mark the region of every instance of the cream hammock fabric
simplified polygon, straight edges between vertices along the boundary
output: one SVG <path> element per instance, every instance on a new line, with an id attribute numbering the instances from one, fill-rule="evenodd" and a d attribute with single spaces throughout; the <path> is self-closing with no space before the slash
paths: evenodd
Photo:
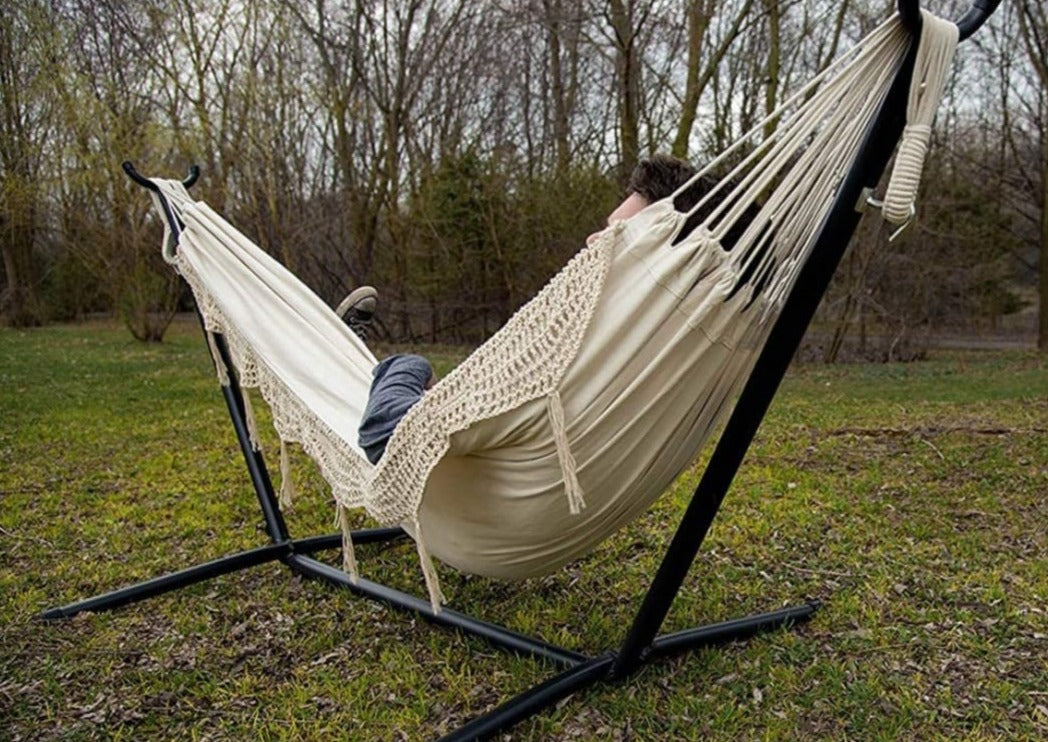
<path id="1" fill-rule="evenodd" d="M 178 181 L 155 181 L 185 226 L 180 235 L 165 234 L 164 257 L 191 285 L 208 332 L 224 334 L 244 388 L 257 388 L 271 407 L 281 441 L 301 444 L 330 483 L 343 525 L 345 566 L 355 580 L 357 572 L 344 509 L 363 508 L 383 525 L 402 525 L 415 538 L 434 609 L 443 601 L 430 554 L 465 572 L 509 578 L 540 575 L 580 556 L 645 509 L 696 456 L 749 374 L 846 170 L 907 49 L 909 33 L 893 18 L 789 100 L 771 117 L 781 119 L 773 137 L 756 142 L 764 122 L 695 177 L 737 160 L 730 193 L 710 194 L 692 212 L 722 199 L 699 227 L 681 236 L 685 219 L 666 198 L 626 222 L 613 225 L 582 251 L 497 333 L 423 397 L 399 424 L 378 466 L 370 464 L 355 441 L 377 359 L 314 293 L 202 202 L 194 202 Z M 893 213 L 905 218 L 912 204 L 930 126 L 956 40 L 956 27 L 926 14 L 904 147 L 890 191 Z M 719 241 L 758 202 L 760 211 L 730 252 Z M 286 451 L 282 450 L 282 497 L 289 495 Z"/>

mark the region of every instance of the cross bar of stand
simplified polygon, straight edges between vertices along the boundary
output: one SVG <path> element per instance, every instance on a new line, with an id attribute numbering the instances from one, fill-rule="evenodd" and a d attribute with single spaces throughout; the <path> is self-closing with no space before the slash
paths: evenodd
<path id="1" fill-rule="evenodd" d="M 810 601 L 806 604 L 785 608 L 780 610 L 688 629 L 656 637 L 642 658 L 644 662 L 705 647 L 710 647 L 750 638 L 764 632 L 785 628 L 808 621 L 821 606 L 821 601 Z"/>
<path id="2" fill-rule="evenodd" d="M 577 665 L 523 692 L 484 715 L 477 717 L 453 732 L 441 738 L 438 742 L 468 742 L 486 739 L 547 708 L 586 687 L 597 684 L 606 678 L 615 656 L 609 653 Z"/>
<path id="3" fill-rule="evenodd" d="M 353 531 L 351 535 L 352 542 L 356 545 L 391 542 L 402 540 L 408 537 L 406 532 L 401 527 L 386 527 L 384 528 L 373 528 Z M 295 554 L 310 554 L 330 549 L 341 549 L 343 536 L 339 533 L 298 539 L 293 540 Z"/>

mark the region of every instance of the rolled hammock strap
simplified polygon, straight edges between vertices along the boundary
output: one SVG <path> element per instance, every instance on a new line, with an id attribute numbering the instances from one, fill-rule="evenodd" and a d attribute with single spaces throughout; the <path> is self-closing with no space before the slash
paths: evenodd
<path id="1" fill-rule="evenodd" d="M 907 104 L 907 121 L 883 203 L 882 214 L 885 220 L 896 225 L 904 224 L 914 216 L 916 198 L 930 141 L 933 120 L 943 93 L 959 36 L 958 26 L 922 10 L 922 30 Z"/>

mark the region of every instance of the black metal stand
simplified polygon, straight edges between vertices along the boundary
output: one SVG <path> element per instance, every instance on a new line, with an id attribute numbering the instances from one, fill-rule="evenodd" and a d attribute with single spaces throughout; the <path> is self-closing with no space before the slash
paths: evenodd
<path id="1" fill-rule="evenodd" d="M 704 540 L 714 518 L 857 225 L 863 188 L 872 188 L 880 178 L 904 126 L 906 98 L 916 51 L 914 42 L 879 111 L 819 233 L 816 243 L 735 407 L 702 478 L 619 650 L 589 657 L 448 609 L 435 614 L 428 601 L 364 579 L 353 581 L 346 573 L 307 556 L 319 550 L 340 548 L 340 535 L 291 539 L 262 457 L 251 445 L 240 391 L 224 339 L 216 338 L 219 355 L 231 381 L 223 393 L 272 543 L 42 613 L 42 619 L 66 618 L 83 611 L 106 610 L 255 565 L 278 560 L 300 574 L 311 576 L 421 617 L 430 622 L 475 636 L 503 649 L 545 660 L 563 669 L 560 674 L 528 690 L 446 736 L 445 740 L 486 739 L 585 687 L 628 677 L 645 664 L 664 656 L 739 640 L 808 620 L 819 606 L 817 600 L 786 609 L 658 636 L 658 632 Z M 962 37 L 970 36 L 995 9 L 1001 0 L 979 0 L 961 22 Z M 391 541 L 406 536 L 398 527 L 354 532 L 355 543 Z M 899 0 L 905 22 L 914 32 L 921 23 L 916 0 Z M 136 182 L 156 192 L 156 187 L 125 162 L 125 169 Z M 164 208 L 175 235 L 181 231 L 170 208 Z"/>

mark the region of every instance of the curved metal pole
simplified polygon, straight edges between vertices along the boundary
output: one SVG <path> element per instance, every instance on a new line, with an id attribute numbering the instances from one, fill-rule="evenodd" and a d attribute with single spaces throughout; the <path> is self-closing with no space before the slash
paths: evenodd
<path id="1" fill-rule="evenodd" d="M 956 24 L 959 30 L 959 39 L 964 40 L 973 35 L 995 11 L 1002 0 L 974 0 L 973 4 L 966 13 Z M 915 35 L 919 35 L 921 29 L 920 0 L 898 0 L 898 9 L 902 22 Z"/>
<path id="2" fill-rule="evenodd" d="M 959 36 L 960 40 L 965 40 L 974 34 L 996 10 L 1002 0 L 975 0 L 972 6 L 962 18 L 956 22 L 960 32 Z"/>
<path id="3" fill-rule="evenodd" d="M 131 161 L 123 161 L 122 168 L 132 181 L 153 192 L 159 192 L 158 187 L 151 181 L 138 173 Z M 189 167 L 189 173 L 186 178 L 182 181 L 183 186 L 188 189 L 194 185 L 198 179 L 200 174 L 200 167 L 194 164 Z"/>
<path id="4" fill-rule="evenodd" d="M 189 174 L 182 182 L 183 185 L 187 190 L 195 184 L 199 177 L 200 173 L 200 169 L 198 165 L 192 164 L 189 169 Z"/>
<path id="5" fill-rule="evenodd" d="M 123 161 L 122 168 L 131 180 L 137 184 L 153 192 L 159 193 L 159 188 L 151 181 L 140 175 L 130 161 Z"/>
<path id="6" fill-rule="evenodd" d="M 915 36 L 919 36 L 921 31 L 922 23 L 919 0 L 898 0 L 898 11 L 902 22 L 911 32 Z"/>
<path id="7" fill-rule="evenodd" d="M 158 186 L 150 180 L 140 175 L 130 161 L 123 161 L 122 168 L 131 180 L 142 187 L 156 194 L 171 232 L 176 240 L 181 231 L 182 225 L 180 221 L 174 213 L 168 201 L 161 192 Z M 187 189 L 194 185 L 200 174 L 200 168 L 195 164 L 190 166 L 189 174 L 182 182 L 183 186 Z"/>

